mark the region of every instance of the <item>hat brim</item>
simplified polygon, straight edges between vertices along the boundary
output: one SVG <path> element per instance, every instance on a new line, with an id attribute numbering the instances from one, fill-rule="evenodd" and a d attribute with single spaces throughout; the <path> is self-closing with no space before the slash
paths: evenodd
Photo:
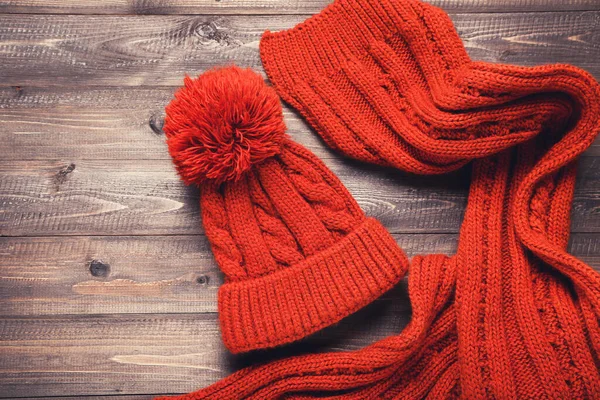
<path id="1" fill-rule="evenodd" d="M 379 222 L 372 218 L 366 218 L 362 224 L 334 245 L 296 265 L 262 277 L 249 280 L 225 283 L 219 290 L 220 320 L 223 341 L 232 354 L 284 345 L 303 338 L 339 321 L 370 303 L 390 289 L 403 278 L 408 268 L 408 260 L 393 238 Z"/>

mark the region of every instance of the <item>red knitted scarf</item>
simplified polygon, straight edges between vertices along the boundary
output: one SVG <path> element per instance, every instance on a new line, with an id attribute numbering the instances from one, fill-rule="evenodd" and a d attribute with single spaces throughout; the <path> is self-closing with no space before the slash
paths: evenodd
<path id="1" fill-rule="evenodd" d="M 448 17 L 440 10 L 413 0 L 340 0 L 312 19 L 289 31 L 264 35 L 260 52 L 266 70 L 280 96 L 301 112 L 329 145 L 354 158 L 422 174 L 445 173 L 472 162 L 472 182 L 457 252 L 454 256 L 432 255 L 414 257 L 408 270 L 409 294 L 413 312 L 411 323 L 401 332 L 358 351 L 307 355 L 247 368 L 209 387 L 180 399 L 297 398 L 377 399 L 515 398 L 600 399 L 599 353 L 600 349 L 600 275 L 587 265 L 566 252 L 575 176 L 575 159 L 593 142 L 600 127 L 600 88 L 590 75 L 571 66 L 557 65 L 527 68 L 470 61 Z"/>

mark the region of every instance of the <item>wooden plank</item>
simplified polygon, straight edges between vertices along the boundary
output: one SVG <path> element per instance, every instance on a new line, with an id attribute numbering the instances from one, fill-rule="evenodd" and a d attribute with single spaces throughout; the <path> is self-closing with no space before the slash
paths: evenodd
<path id="1" fill-rule="evenodd" d="M 0 202 L 4 206 L 0 217 L 0 233 L 5 236 L 105 235 L 152 235 L 201 234 L 197 189 L 185 186 L 179 181 L 170 160 L 149 160 L 127 161 L 97 160 L 72 163 L 60 161 L 0 162 Z M 324 161 L 347 187 L 368 215 L 376 217 L 393 233 L 451 233 L 458 232 L 467 200 L 468 173 L 466 169 L 443 176 L 413 176 L 397 171 L 359 163 L 344 159 L 332 158 Z M 572 232 L 594 232 L 600 229 L 600 215 L 597 211 L 599 202 L 600 180 L 598 169 L 600 158 L 582 157 L 572 216 Z"/>
<path id="2" fill-rule="evenodd" d="M 175 87 L 152 88 L 148 87 L 62 88 L 55 87 L 45 88 L 30 87 L 17 89 L 0 87 L 0 150 L 4 160 L 113 159 L 169 159 L 161 129 L 164 118 L 164 108 L 172 98 Z M 309 148 L 321 158 L 331 158 L 333 154 L 310 129 L 303 119 L 286 106 L 283 111 L 289 135 Z"/>
<path id="3" fill-rule="evenodd" d="M 80 396 L 176 393 L 188 392 L 210 384 L 244 366 L 280 357 L 318 351 L 354 350 L 400 331 L 410 319 L 410 310 L 405 281 L 382 298 L 330 328 L 324 330 L 299 343 L 275 351 L 232 357 L 224 348 L 219 337 L 217 313 L 189 313 L 153 314 L 155 304 L 143 310 L 149 314 L 22 316 L 4 316 L 0 321 L 0 397 L 25 396 L 59 396 L 68 393 Z M 155 238 L 65 238 L 64 242 L 45 238 L 4 238 L 3 245 L 15 251 L 18 261 L 29 260 L 27 265 L 13 266 L 10 256 L 0 264 L 4 273 L 17 274 L 38 287 L 40 296 L 45 296 L 43 287 L 61 275 L 74 275 L 80 280 L 88 266 L 83 253 L 88 257 L 96 252 L 113 251 L 112 255 L 120 260 L 132 259 L 134 263 L 114 262 L 106 278 L 112 279 L 118 276 L 131 276 L 137 279 L 160 279 L 171 272 L 166 261 L 155 263 L 152 256 L 158 254 L 176 262 L 175 270 L 205 262 L 206 248 L 200 237 L 174 237 L 162 244 Z M 424 249 L 450 253 L 456 248 L 456 235 L 398 235 L 397 240 L 411 255 Z M 599 234 L 574 234 L 571 240 L 570 251 L 600 270 Z M 13 288 L 1 288 L 4 299 L 17 291 Z M 68 303 L 70 299 L 57 299 L 50 293 L 49 306 L 58 301 Z M 181 254 L 185 262 L 171 257 L 174 252 Z M 78 254 L 65 260 L 60 254 Z M 62 276 L 62 288 L 71 285 Z M 131 302 L 132 298 L 116 299 L 112 301 Z M 101 309 L 91 308 L 85 311 L 90 314 Z M 121 400 L 133 400 L 137 398 L 117 397 Z M 195 246 L 199 251 L 187 251 Z M 95 297 L 101 305 L 104 300 Z"/>
<path id="4" fill-rule="evenodd" d="M 261 34 L 267 29 L 275 31 L 289 28 L 306 19 L 306 15 L 270 16 L 85 16 L 63 15 L 6 15 L 0 15 L 0 73 L 2 86 L 58 86 L 73 85 L 104 86 L 179 86 L 184 72 L 194 74 L 214 66 L 234 62 L 240 65 L 261 69 L 258 46 Z M 600 29 L 597 23 L 600 11 L 582 12 L 531 13 L 523 14 L 453 14 L 452 17 L 469 53 L 476 59 L 525 65 L 532 65 L 552 62 L 573 63 L 600 77 L 600 61 L 597 42 Z"/>
<path id="5" fill-rule="evenodd" d="M 1 235 L 20 236 L 69 235 L 135 235 L 198 234 L 202 232 L 200 220 L 197 189 L 185 186 L 179 180 L 170 160 L 148 160 L 126 161 L 99 160 L 68 162 L 0 162 L 0 202 L 4 206 L 0 217 Z M 348 187 L 368 214 L 378 217 L 395 232 L 456 232 L 466 203 L 467 178 L 466 171 L 442 177 L 415 177 L 373 166 L 363 166 L 347 160 L 330 159 L 326 162 Z"/>
<path id="6" fill-rule="evenodd" d="M 152 395 L 159 395 L 155 394 L 147 393 L 149 394 L 137 395 L 114 395 L 112 394 L 108 395 L 90 396 L 84 396 L 78 395 L 76 398 L 86 400 L 149 400 Z M 11 400 L 73 400 L 74 398 L 73 396 L 56 396 L 34 397 L 23 397 L 18 397 L 6 398 L 0 397 L 1 398 Z"/>
<path id="7" fill-rule="evenodd" d="M 175 87 L 123 87 L 86 87 L 82 88 L 66 87 L 32 87 L 20 88 L 0 87 L 0 152 L 5 160 L 55 160 L 152 159 L 170 159 L 165 147 L 161 129 L 164 117 L 164 107 L 171 100 Z M 284 116 L 288 129 L 288 134 L 311 150 L 321 158 L 340 157 L 327 148 L 301 117 L 284 104 Z M 600 156 L 600 139 L 588 150 L 587 155 Z"/>
<path id="8" fill-rule="evenodd" d="M 88 396 L 84 396 L 78 395 L 76 399 L 91 400 L 149 400 L 152 395 L 158 395 L 147 393 L 149 394 L 137 395 L 117 395 L 109 394 L 111 395 Z M 31 397 L 5 398 L 12 400 L 73 400 L 74 396 L 47 396 L 43 397 Z"/>
<path id="9" fill-rule="evenodd" d="M 133 313 L 196 313 L 217 311 L 216 293 L 218 288 L 223 282 L 223 277 L 213 259 L 206 237 L 202 235 L 189 236 L 95 237 L 34 237 L 0 238 L 1 257 L 0 262 L 0 290 L 3 300 L 0 315 L 8 316 L 23 315 L 92 314 Z M 455 251 L 457 234 L 405 234 L 396 236 L 396 240 L 409 256 L 426 252 L 451 254 Z M 580 254 L 590 254 L 589 245 L 582 243 L 584 236 L 574 242 L 581 246 Z"/>
<path id="10" fill-rule="evenodd" d="M 35 315 L 76 314 L 213 312 L 217 311 L 216 292 L 223 278 L 215 263 L 206 237 L 202 235 L 192 236 L 161 236 L 127 237 L 115 236 L 50 238 L 46 237 L 26 238 L 0 238 L 0 245 L 2 249 L 0 288 L 3 300 L 1 315 Z"/>
<path id="11" fill-rule="evenodd" d="M 405 285 L 401 284 L 394 289 L 396 295 L 375 302 L 332 327 L 326 329 L 299 343 L 266 353 L 231 356 L 221 343 L 217 314 L 131 314 L 36 317 L 7 317 L 0 320 L 0 397 L 88 395 L 183 393 L 206 386 L 244 366 L 280 357 L 312 352 L 329 350 L 333 351 L 358 349 L 387 336 L 400 332 L 410 319 L 410 308 Z"/>
<path id="12" fill-rule="evenodd" d="M 19 318 L 3 318 L 0 322 L 0 397 L 71 395 L 136 394 L 186 391 L 209 384 L 229 374 L 234 368 L 229 362 L 226 351 L 220 341 L 217 314 L 192 315 L 151 315 L 75 316 Z"/>
<path id="13" fill-rule="evenodd" d="M 93 309 L 87 310 L 88 315 L 22 316 L 4 316 L 0 320 L 0 397 L 47 396 L 76 395 L 80 397 L 118 394 L 118 400 L 138 400 L 134 395 L 188 392 L 210 384 L 244 366 L 274 358 L 324 350 L 353 350 L 400 331 L 411 317 L 405 281 L 379 300 L 335 325 L 297 344 L 270 352 L 233 357 L 225 350 L 220 340 L 217 313 L 188 314 L 184 313 L 160 314 L 135 314 L 93 315 Z M 28 260 L 36 260 L 28 255 L 36 253 L 38 264 L 34 261 L 24 274 L 33 273 L 32 281 L 44 285 L 39 276 L 46 279 L 67 269 L 86 269 L 86 265 L 75 266 L 79 261 L 61 258 L 60 252 L 78 253 L 87 249 L 92 254 L 95 247 L 90 242 L 96 240 L 95 249 L 116 248 L 118 255 L 132 256 L 127 247 L 137 248 L 135 258 L 142 273 L 133 272 L 135 265 L 129 265 L 129 272 L 136 276 L 150 276 L 155 266 L 145 254 L 156 246 L 156 254 L 169 255 L 179 269 L 178 262 L 153 238 L 124 238 L 122 245 L 114 238 L 70 238 L 59 248 L 47 238 L 9 239 L 15 247 L 20 239 L 21 253 Z M 575 234 L 571 240 L 570 251 L 600 268 L 600 248 L 597 234 Z M 408 244 L 407 252 L 420 251 L 422 247 L 447 252 L 454 251 L 456 235 L 421 235 L 421 240 L 411 242 L 404 237 L 397 237 L 401 245 Z M 198 237 L 176 237 L 169 240 L 174 249 L 184 247 L 176 241 L 201 243 Z M 124 272 L 124 263 L 114 263 L 109 277 Z M 136 245 L 131 242 L 149 240 L 143 245 Z M 195 255 L 188 259 L 189 265 L 193 264 Z M 3 288 L 3 298 L 11 295 Z M 133 299 L 114 299 L 126 303 Z M 3 259 L 2 271 L 8 271 Z M 203 261 L 203 254 L 196 261 Z"/>
<path id="14" fill-rule="evenodd" d="M 0 292 L 2 296 L 1 316 L 16 316 L 139 313 L 204 313 L 217 311 L 216 292 L 224 279 L 213 259 L 205 235 L 170 236 L 166 239 L 160 236 L 130 237 L 34 237 L 0 238 L 0 272 Z M 434 253 L 453 254 L 456 250 L 458 234 L 395 234 L 395 239 L 408 256 Z M 600 271 L 600 233 L 587 234 L 580 233 L 572 235 L 569 251 Z"/>
<path id="15" fill-rule="evenodd" d="M 179 180 L 169 160 L 114 161 L 108 160 L 88 161 L 84 160 L 71 163 L 62 161 L 0 162 L 0 203 L 4 209 L 0 216 L 0 234 L 10 236 L 101 235 L 153 235 L 202 234 L 200 221 L 197 189 L 185 186 Z M 469 178 L 467 169 L 442 176 L 413 176 L 394 170 L 362 164 L 345 159 L 331 158 L 324 161 L 347 187 L 366 213 L 377 218 L 393 233 L 453 233 L 458 232 L 466 204 Z M 572 214 L 572 232 L 594 232 L 600 230 L 600 215 L 597 211 L 600 203 L 600 157 L 582 157 Z"/>
<path id="16" fill-rule="evenodd" d="M 186 392 L 205 386 L 248 364 L 279 357 L 323 350 L 348 350 L 361 348 L 372 342 L 400 331 L 411 317 L 405 281 L 376 302 L 339 323 L 297 344 L 275 351 L 236 357 L 230 356 L 221 344 L 218 328 L 218 315 L 214 313 L 196 313 L 152 314 L 153 308 L 144 310 L 149 314 L 92 315 L 99 308 L 87 310 L 88 315 L 22 316 L 4 316 L 0 321 L 0 397 L 43 396 L 59 396 L 67 393 L 79 396 L 175 393 Z M 113 255 L 133 258 L 137 264 L 113 263 L 109 278 L 128 273 L 136 277 L 171 273 L 152 262 L 152 249 L 156 247 L 156 254 L 165 255 L 177 265 L 171 269 L 180 269 L 183 264 L 169 255 L 176 249 L 187 248 L 189 240 L 202 246 L 198 237 L 175 237 L 168 240 L 173 250 L 162 249 L 156 238 L 124 238 L 121 244 L 116 238 L 68 238 L 61 245 L 46 238 L 7 239 L 12 247 L 17 247 L 32 268 L 23 265 L 26 275 L 32 273 L 32 282 L 40 288 L 62 272 L 74 276 L 89 267 L 71 256 L 65 260 L 60 254 L 90 252 L 97 250 L 116 249 Z M 427 248 L 445 252 L 454 252 L 456 235 L 421 235 L 418 241 L 399 236 L 398 240 L 411 253 Z M 600 251 L 597 234 L 575 234 L 569 249 L 585 260 L 600 268 Z M 203 262 L 203 250 L 188 258 L 190 253 L 182 252 L 188 266 L 196 261 Z M 14 267 L 9 269 L 3 259 L 2 271 L 11 274 Z M 4 300 L 12 292 L 2 289 Z M 132 297 L 113 301 L 132 302 Z M 55 298 L 48 301 L 64 301 Z"/>
<path id="17" fill-rule="evenodd" d="M 224 1 L 204 0 L 178 0 L 165 2 L 160 0 L 147 0 L 143 1 L 129 0 L 106 0 L 102 2 L 91 2 L 83 0 L 8 0 L 0 4 L 0 13 L 97 14 L 141 14 L 145 15 L 156 14 L 310 14 L 318 12 L 331 2 L 330 0 L 228 0 Z M 595 0 L 564 0 L 560 1 L 550 0 L 429 0 L 428 2 L 449 11 L 458 12 L 507 12 L 530 11 L 553 11 L 598 10 L 600 6 Z"/>

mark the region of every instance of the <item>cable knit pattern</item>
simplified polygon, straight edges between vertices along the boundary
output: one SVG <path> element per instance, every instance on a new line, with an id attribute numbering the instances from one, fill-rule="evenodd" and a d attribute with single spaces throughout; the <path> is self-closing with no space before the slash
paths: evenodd
<path id="1" fill-rule="evenodd" d="M 281 159 L 285 166 L 291 181 L 306 201 L 313 205 L 315 211 L 329 230 L 344 235 L 351 231 L 355 225 L 363 219 L 363 212 L 347 190 L 331 172 L 320 163 L 310 162 L 314 159 L 307 150 L 299 146 L 293 146 L 286 152 L 282 153 Z"/>
<path id="2" fill-rule="evenodd" d="M 256 206 L 254 210 L 257 222 L 263 234 L 263 238 L 267 244 L 272 256 L 275 260 L 282 268 L 290 266 L 305 259 L 296 242 L 293 236 L 287 227 L 282 221 L 276 210 L 261 186 L 256 174 L 253 173 L 248 176 L 250 188 L 249 192 L 253 203 Z"/>
<path id="3" fill-rule="evenodd" d="M 202 193 L 200 200 L 204 228 L 211 243 L 211 247 L 214 255 L 221 269 L 230 279 L 235 280 L 245 278 L 247 274 L 243 267 L 243 257 L 232 236 L 229 225 L 228 218 L 223 199 L 216 184 L 208 183 L 201 189 Z"/>
<path id="4" fill-rule="evenodd" d="M 307 355 L 247 368 L 215 384 L 180 399 L 256 399 L 287 398 L 384 399 L 452 399 L 600 399 L 599 351 L 600 275 L 589 266 L 566 252 L 575 176 L 575 159 L 592 144 L 600 128 L 600 88 L 590 74 L 569 65 L 552 65 L 528 68 L 471 61 L 446 13 L 416 0 L 338 0 L 314 17 L 288 31 L 264 34 L 260 54 L 267 74 L 280 96 L 297 109 L 332 148 L 354 158 L 422 174 L 441 174 L 472 163 L 472 181 L 457 253 L 451 257 L 436 255 L 414 257 L 409 268 L 409 295 L 413 311 L 411 323 L 401 332 L 357 351 Z"/>
<path id="5" fill-rule="evenodd" d="M 208 182 L 201 186 L 201 206 L 203 223 L 215 257 L 227 279 L 219 291 L 219 311 L 223 342 L 234 353 L 277 346 L 297 340 L 336 322 L 371 302 L 396 284 L 406 273 L 408 266 L 406 257 L 380 223 L 371 218 L 367 218 L 341 182 L 309 151 L 285 138 L 279 154 L 255 166 L 238 181 L 219 184 Z"/>
<path id="6" fill-rule="evenodd" d="M 366 216 L 340 181 L 311 152 L 286 137 L 281 104 L 275 90 L 266 84 L 263 78 L 253 70 L 230 66 L 207 71 L 194 79 L 187 77 L 166 109 L 165 130 L 168 148 L 178 173 L 185 183 L 200 186 L 200 201 L 203 224 L 216 260 L 225 276 L 225 282 L 219 289 L 218 297 L 220 324 L 224 344 L 234 353 L 278 346 L 300 339 L 336 322 L 371 302 L 395 285 L 407 272 L 409 261 L 380 222 Z"/>

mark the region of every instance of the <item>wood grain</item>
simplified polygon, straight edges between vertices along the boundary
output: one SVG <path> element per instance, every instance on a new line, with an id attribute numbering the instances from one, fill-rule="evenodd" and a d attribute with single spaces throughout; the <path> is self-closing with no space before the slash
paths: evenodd
<path id="1" fill-rule="evenodd" d="M 109 395 L 105 395 L 77 396 L 77 399 L 88 400 L 149 400 L 153 398 L 152 394 L 134 395 L 115 395 L 111 394 Z M 4 398 L 2 399 L 19 400 L 73 400 L 74 396 L 62 396 L 40 397 L 31 397 L 22 397 Z"/>
<path id="2" fill-rule="evenodd" d="M 80 396 L 76 397 L 79 399 L 88 400 L 148 400 L 152 399 L 152 394 L 136 395 L 115 395 L 111 394 L 106 396 L 102 395 Z M 13 398 L 10 400 L 73 400 L 73 396 L 54 396 L 50 397 L 23 397 Z"/>
<path id="3" fill-rule="evenodd" d="M 323 350 L 353 350 L 400 331 L 411 317 L 405 281 L 371 305 L 337 324 L 299 343 L 272 352 L 233 357 L 224 348 L 219 337 L 216 292 L 223 279 L 213 259 L 199 219 L 197 190 L 184 187 L 173 170 L 161 130 L 164 108 L 185 73 L 195 75 L 211 67 L 233 62 L 262 71 L 257 49 L 262 31 L 288 29 L 320 10 L 331 0 L 108 0 L 101 2 L 78 0 L 7 0 L 0 2 L 0 242 L 0 398 L 149 400 L 153 394 L 188 392 L 211 383 L 244 366 L 280 357 Z M 583 67 L 600 79 L 600 3 L 596 0 L 430 0 L 448 11 L 473 59 L 528 65 L 561 62 Z M 454 253 L 465 205 L 469 178 L 466 170 L 442 177 L 417 177 L 345 160 L 332 153 L 291 109 L 284 111 L 290 135 L 316 153 L 345 183 L 367 213 L 381 219 L 407 254 Z M 600 156 L 598 141 L 580 161 L 569 251 L 600 271 Z"/>
<path id="4" fill-rule="evenodd" d="M 0 152 L 5 160 L 50 160 L 65 159 L 69 160 L 138 159 L 169 159 L 161 129 L 164 121 L 164 108 L 172 98 L 175 87 L 138 87 L 70 88 L 56 87 L 44 88 L 32 87 L 20 88 L 0 87 Z M 284 116 L 289 135 L 309 148 L 321 158 L 332 158 L 333 154 L 310 129 L 303 119 L 286 106 Z"/>
<path id="5" fill-rule="evenodd" d="M 99 87 L 50 87 L 46 88 L 32 87 L 18 88 L 0 87 L 0 152 L 5 160 L 90 160 L 119 159 L 130 160 L 169 159 L 161 129 L 164 118 L 164 107 L 171 99 L 176 88 L 170 87 Z M 289 135 L 295 140 L 310 149 L 320 158 L 339 158 L 319 138 L 296 112 L 284 104 L 284 116 Z M 585 154 L 592 156 L 600 156 L 600 139 Z"/>
<path id="6" fill-rule="evenodd" d="M 18 236 L 63 235 L 148 235 L 201 234 L 197 189 L 185 186 L 179 180 L 170 160 L 152 160 L 120 161 L 100 160 L 96 161 L 56 162 L 0 162 L 0 201 L 3 205 L 3 211 L 0 215 L 0 231 L 3 235 Z M 342 159 L 331 159 L 326 162 L 348 187 L 367 213 L 377 217 L 395 232 L 456 232 L 466 203 L 467 179 L 464 172 L 442 177 L 417 177 L 375 167 L 362 165 Z M 580 214 L 586 214 L 587 209 L 582 209 Z"/>
<path id="7" fill-rule="evenodd" d="M 275 31 L 289 28 L 306 19 L 306 15 L 248 16 L 85 16 L 63 15 L 6 15 L 0 15 L 0 66 L 1 86 L 55 86 L 179 86 L 184 73 L 194 74 L 214 66 L 233 62 L 261 70 L 258 47 L 261 34 L 267 29 Z M 600 60 L 593 56 L 600 48 L 599 11 L 515 14 L 455 14 L 451 15 L 468 51 L 475 59 L 524 65 L 531 65 L 554 62 L 573 63 L 600 77 Z"/>
<path id="8" fill-rule="evenodd" d="M 209 384 L 227 375 L 234 369 L 227 361 L 227 353 L 220 342 L 217 314 L 181 315 L 165 315 L 63 316 L 58 317 L 4 318 L 0 321 L 0 392 L 2 397 L 18 396 L 24 394 L 31 396 L 46 396 L 70 394 L 84 395 L 115 394 L 138 394 L 185 391 Z"/>
<path id="9" fill-rule="evenodd" d="M 406 288 L 403 283 L 394 289 L 395 295 L 375 302 L 337 324 L 293 345 L 266 353 L 262 352 L 234 357 L 227 352 L 220 339 L 217 314 L 133 314 L 30 317 L 5 317 L 0 320 L 0 397 L 23 396 L 59 396 L 67 393 L 79 396 L 93 395 L 178 393 L 191 391 L 209 384 L 246 365 L 280 357 L 325 350 L 337 351 L 359 349 L 377 340 L 399 332 L 411 318 Z"/>
<path id="10" fill-rule="evenodd" d="M 217 311 L 216 295 L 218 287 L 223 283 L 223 277 L 213 259 L 206 237 L 202 235 L 189 236 L 95 237 L 66 237 L 0 238 L 1 257 L 0 262 L 0 288 L 4 301 L 0 314 L 5 316 L 26 315 L 148 313 L 196 313 Z M 457 234 L 405 234 L 396 236 L 396 240 L 409 256 L 425 252 L 432 252 L 450 254 L 455 251 Z M 588 236 L 584 235 L 575 240 L 581 254 L 591 256 L 595 254 L 584 241 Z"/>
<path id="11" fill-rule="evenodd" d="M 236 0 L 174 0 L 170 1 L 158 0 L 106 0 L 102 2 L 93 2 L 82 0 L 8 0 L 0 4 L 0 13 L 26 13 L 83 14 L 233 14 L 310 14 L 318 12 L 332 1 L 329 0 Z M 428 2 L 449 11 L 473 12 L 561 11 L 572 10 L 598 10 L 600 6 L 595 0 L 565 0 L 561 1 L 545 0 L 429 0 Z"/>
<path id="12" fill-rule="evenodd" d="M 80 299 L 79 307 L 94 301 L 102 308 L 93 307 L 86 310 L 84 315 L 4 316 L 0 321 L 0 397 L 19 396 L 25 393 L 30 396 L 59 396 L 65 393 L 76 393 L 80 396 L 123 394 L 151 394 L 188 392 L 211 383 L 246 365 L 286 356 L 326 350 L 354 350 L 401 331 L 411 317 L 405 281 L 380 299 L 337 324 L 293 345 L 269 352 L 233 357 L 224 348 L 220 340 L 217 313 L 194 313 L 180 313 L 173 309 L 167 314 L 154 314 L 156 304 L 166 300 L 161 298 L 144 310 L 147 314 L 122 314 L 128 311 L 122 308 L 114 315 L 93 315 L 97 311 L 105 312 L 121 302 L 131 302 L 127 290 L 123 288 L 126 299 L 109 296 L 109 301 L 97 295 L 93 300 Z M 13 282 L 29 279 L 29 289 L 41 297 L 29 296 L 31 301 L 46 301 L 50 309 L 57 303 L 69 304 L 73 299 L 57 297 L 41 285 L 53 285 L 52 279 L 61 281 L 55 287 L 69 287 L 73 282 L 65 282 L 65 275 L 78 279 L 85 279 L 85 256 L 108 252 L 118 260 L 133 260 L 132 263 L 118 261 L 112 265 L 108 280 L 124 276 L 142 280 L 168 277 L 167 260 L 152 262 L 154 255 L 164 255 L 173 261 L 172 252 L 179 252 L 186 261 L 177 260 L 177 268 L 196 276 L 195 260 L 205 264 L 206 244 L 200 237 L 175 237 L 160 245 L 158 238 L 66 238 L 60 241 L 43 238 L 6 238 L 0 243 L 23 256 L 35 254 L 37 258 L 17 256 L 17 260 L 33 260 L 29 265 L 12 266 L 11 256 L 3 257 L 1 268 Z M 456 235 L 399 235 L 396 240 L 411 254 L 424 250 L 452 253 L 456 246 Z M 600 248 L 597 234 L 574 234 L 569 247 L 571 252 L 600 270 Z M 6 297 L 28 290 L 11 286 L 1 288 Z M 66 259 L 57 254 L 69 250 L 70 257 Z M 65 310 L 80 312 L 67 305 Z"/>
<path id="13" fill-rule="evenodd" d="M 0 290 L 3 300 L 0 316 L 13 316 L 140 313 L 204 313 L 217 311 L 216 295 L 218 287 L 223 283 L 223 277 L 213 259 L 205 235 L 188 236 L 96 237 L 36 237 L 0 238 Z M 458 234 L 395 234 L 395 239 L 408 256 L 433 253 L 454 254 L 457 244 Z M 600 271 L 600 233 L 572 234 L 569 248 L 570 252 Z"/>
<path id="14" fill-rule="evenodd" d="M 179 180 L 170 160 L 148 160 L 126 161 L 97 160 L 69 162 L 60 161 L 0 162 L 0 204 L 4 205 L 0 217 L 0 233 L 5 236 L 82 235 L 150 235 L 201 234 L 197 189 L 185 186 Z M 361 164 L 346 159 L 332 158 L 324 161 L 348 188 L 366 213 L 377 218 L 393 233 L 453 233 L 458 232 L 466 204 L 469 178 L 467 169 L 442 176 L 412 176 L 398 171 Z M 599 173 L 600 157 L 582 157 L 572 214 L 572 232 L 594 232 L 600 230 L 600 178 Z"/>

